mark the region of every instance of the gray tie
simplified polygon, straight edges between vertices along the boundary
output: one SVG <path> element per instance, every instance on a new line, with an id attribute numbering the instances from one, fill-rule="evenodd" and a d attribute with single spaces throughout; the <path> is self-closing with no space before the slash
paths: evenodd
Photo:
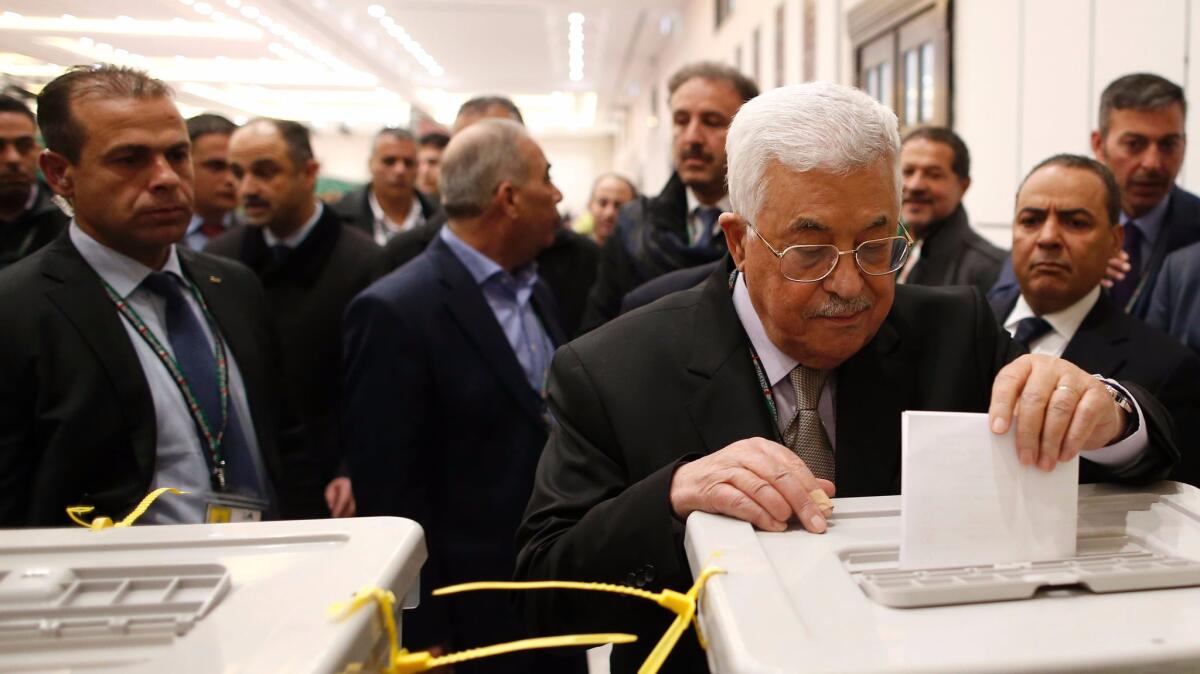
<path id="1" fill-rule="evenodd" d="M 796 410 L 784 433 L 785 444 L 801 458 L 816 477 L 833 480 L 835 476 L 835 464 L 833 452 L 817 409 L 827 372 L 798 365 L 789 373 L 795 394 Z"/>

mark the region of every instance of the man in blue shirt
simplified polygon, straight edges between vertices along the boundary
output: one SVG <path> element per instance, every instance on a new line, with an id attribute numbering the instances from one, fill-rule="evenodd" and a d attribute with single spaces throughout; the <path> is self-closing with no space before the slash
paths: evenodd
<path id="1" fill-rule="evenodd" d="M 417 520 L 425 529 L 430 557 L 422 572 L 422 606 L 406 617 L 405 638 L 410 648 L 440 647 L 455 650 L 522 638 L 521 622 L 502 593 L 483 593 L 431 599 L 429 590 L 452 583 L 512 577 L 516 553 L 513 538 L 529 495 L 549 424 L 544 398 L 545 379 L 553 349 L 563 341 L 552 296 L 538 277 L 535 257 L 553 242 L 559 221 L 556 205 L 563 197 L 549 178 L 549 162 L 519 123 L 490 118 L 456 134 L 443 156 L 440 185 L 448 221 L 423 253 L 362 292 L 348 307 L 344 327 L 343 436 L 360 515 L 400 515 Z M 546 655 L 522 654 L 489 662 L 488 671 L 569 671 L 582 662 L 546 662 Z"/>

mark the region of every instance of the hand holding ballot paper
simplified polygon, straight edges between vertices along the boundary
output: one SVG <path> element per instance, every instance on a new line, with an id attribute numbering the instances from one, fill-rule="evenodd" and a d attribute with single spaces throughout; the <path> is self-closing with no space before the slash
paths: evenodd
<path id="1" fill-rule="evenodd" d="M 1063 359 L 1025 354 L 1000 370 L 995 379 L 986 427 L 993 435 L 1004 436 L 1015 425 L 1009 445 L 1013 447 L 1013 465 L 1036 467 L 1042 471 L 1052 471 L 1058 463 L 1071 463 L 1081 452 L 1105 447 L 1123 438 L 1131 421 L 1109 392 L 1105 383 Z M 769 531 L 783 531 L 789 521 L 796 520 L 809 531 L 819 533 L 826 531 L 828 511 L 820 509 L 820 492 L 833 496 L 835 483 L 815 477 L 809 467 L 790 448 L 763 438 L 753 438 L 732 443 L 719 451 L 681 466 L 672 479 L 670 497 L 674 514 L 682 520 L 696 510 L 732 516 Z M 979 434 L 965 434 L 958 439 L 965 449 L 980 441 Z M 983 452 L 992 445 L 980 447 L 979 461 L 992 460 Z"/>

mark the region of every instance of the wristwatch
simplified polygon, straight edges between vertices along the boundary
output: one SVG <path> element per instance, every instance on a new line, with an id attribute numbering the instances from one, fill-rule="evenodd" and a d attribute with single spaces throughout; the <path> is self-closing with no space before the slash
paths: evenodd
<path id="1" fill-rule="evenodd" d="M 1102 383 L 1115 404 L 1126 413 L 1125 422 L 1125 427 L 1118 439 L 1125 439 L 1132 435 L 1138 428 L 1138 417 L 1130 397 L 1126 393 L 1110 384 L 1099 374 L 1092 375 Z"/>

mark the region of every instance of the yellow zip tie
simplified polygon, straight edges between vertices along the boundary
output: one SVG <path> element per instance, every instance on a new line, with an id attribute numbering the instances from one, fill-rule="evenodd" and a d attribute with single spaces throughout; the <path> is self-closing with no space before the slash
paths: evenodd
<path id="1" fill-rule="evenodd" d="M 606 592 L 648 599 L 676 613 L 676 618 L 639 669 L 639 674 L 656 674 L 690 623 L 695 626 L 698 640 L 702 648 L 707 649 L 707 643 L 696 620 L 696 613 L 701 593 L 708 579 L 713 575 L 726 573 L 721 568 L 710 566 L 704 569 L 686 594 L 669 589 L 656 593 L 615 584 L 569 581 L 523 581 L 473 582 L 436 589 L 432 594 L 436 596 L 483 590 L 516 590 L 565 589 Z"/>
<path id="2" fill-rule="evenodd" d="M 376 587 L 368 586 L 359 591 L 349 602 L 337 602 L 327 610 L 332 618 L 341 619 L 352 614 L 371 601 L 376 602 L 387 634 L 389 646 L 388 664 L 384 669 L 385 674 L 411 674 L 442 666 L 520 651 L 569 646 L 595 646 L 613 643 L 629 643 L 637 640 L 634 635 L 617 633 L 607 634 L 583 634 L 533 638 L 476 648 L 440 656 L 435 656 L 428 651 L 410 652 L 400 647 L 394 615 L 395 594 Z M 350 667 L 345 671 L 363 671 L 360 665 Z"/>
<path id="3" fill-rule="evenodd" d="M 110 528 L 123 528 L 132 526 L 161 495 L 168 492 L 177 495 L 181 495 L 189 493 L 172 487 L 164 487 L 155 490 L 146 496 L 142 500 L 122 521 L 114 523 L 109 517 L 97 517 L 89 523 L 80 517 L 94 511 L 94 506 L 70 506 L 65 511 L 72 521 L 93 531 L 98 531 Z"/>

